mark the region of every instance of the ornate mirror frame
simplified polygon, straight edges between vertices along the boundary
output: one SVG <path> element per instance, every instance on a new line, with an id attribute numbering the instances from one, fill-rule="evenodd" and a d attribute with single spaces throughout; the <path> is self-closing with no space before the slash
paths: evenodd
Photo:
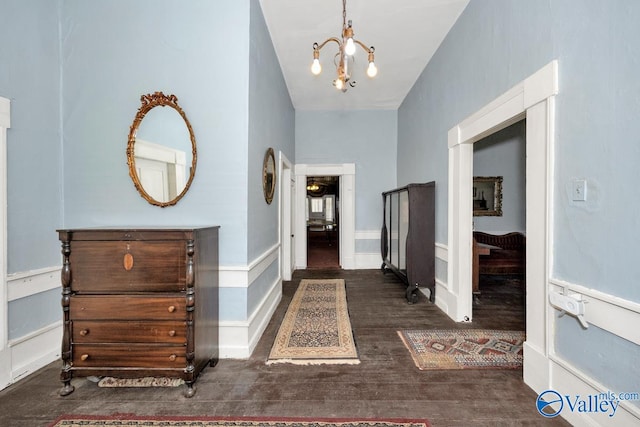
<path id="1" fill-rule="evenodd" d="M 267 204 L 271 204 L 274 196 L 276 183 L 276 167 L 274 151 L 272 148 L 268 148 L 265 154 L 263 165 L 262 181 L 263 189 L 265 200 Z"/>
<path id="2" fill-rule="evenodd" d="M 175 205 L 188 191 L 195 175 L 197 160 L 196 141 L 192 127 L 183 110 L 178 104 L 178 99 L 174 94 L 166 95 L 162 92 L 156 92 L 152 94 L 141 95 L 141 105 L 130 128 L 127 147 L 127 161 L 129 169 L 129 174 L 132 179 L 135 186 L 141 196 L 151 204 L 156 206 L 165 207 Z M 182 191 L 175 197 L 168 201 L 160 201 L 155 199 L 146 192 L 141 183 L 136 171 L 135 158 L 135 151 L 136 135 L 142 121 L 150 110 L 156 107 L 167 107 L 167 106 L 177 111 L 185 122 L 190 137 L 192 160 L 190 170 L 189 177 Z"/>
<path id="3" fill-rule="evenodd" d="M 473 216 L 502 216 L 502 185 L 503 177 L 501 176 L 485 177 L 474 176 L 473 179 Z"/>

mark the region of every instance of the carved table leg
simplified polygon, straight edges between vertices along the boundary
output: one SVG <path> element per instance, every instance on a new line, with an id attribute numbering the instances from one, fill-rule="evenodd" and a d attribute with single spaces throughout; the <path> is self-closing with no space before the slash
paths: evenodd
<path id="1" fill-rule="evenodd" d="M 59 395 L 62 396 L 66 396 L 72 393 L 75 389 L 75 387 L 69 383 L 71 382 L 69 381 L 65 381 L 63 386 L 59 392 Z"/>
<path id="2" fill-rule="evenodd" d="M 196 390 L 195 386 L 193 382 L 187 382 L 186 385 L 186 389 L 184 393 L 184 395 L 186 398 L 190 398 L 194 396 L 196 392 Z"/>

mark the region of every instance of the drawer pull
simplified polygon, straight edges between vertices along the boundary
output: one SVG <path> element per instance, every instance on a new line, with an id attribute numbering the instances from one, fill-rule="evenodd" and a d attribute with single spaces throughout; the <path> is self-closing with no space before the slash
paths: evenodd
<path id="1" fill-rule="evenodd" d="M 174 337 L 176 335 L 176 331 L 174 330 L 170 330 L 168 334 L 169 336 Z"/>
<path id="2" fill-rule="evenodd" d="M 89 354 L 82 354 L 80 358 L 82 361 L 86 361 L 89 357 Z"/>
<path id="3" fill-rule="evenodd" d="M 133 255 L 129 253 L 127 253 L 124 255 L 123 264 L 126 271 L 130 271 L 132 269 L 134 262 Z"/>
<path id="4" fill-rule="evenodd" d="M 89 330 L 88 329 L 84 329 L 79 332 L 79 333 L 81 336 L 85 336 L 89 334 Z"/>
<path id="5" fill-rule="evenodd" d="M 171 313 L 175 312 L 176 308 L 176 307 L 172 305 L 173 306 L 169 306 L 168 308 L 168 312 Z"/>
<path id="6" fill-rule="evenodd" d="M 173 354 L 169 356 L 169 360 L 171 361 L 175 361 L 176 360 L 176 356 L 177 355 Z"/>

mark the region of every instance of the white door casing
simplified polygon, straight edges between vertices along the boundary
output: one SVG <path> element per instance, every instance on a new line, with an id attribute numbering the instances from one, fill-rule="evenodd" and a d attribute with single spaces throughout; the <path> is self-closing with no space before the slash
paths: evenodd
<path id="1" fill-rule="evenodd" d="M 341 269 L 355 269 L 355 163 L 345 164 L 320 164 L 316 165 L 306 164 L 295 164 L 295 179 L 296 183 L 295 200 L 295 228 L 294 232 L 296 236 L 295 253 L 295 267 L 303 269 L 307 267 L 307 248 L 305 211 L 306 207 L 306 177 L 311 176 L 339 176 L 339 185 L 340 199 L 337 207 L 340 214 L 338 226 L 340 263 Z"/>
<path id="2" fill-rule="evenodd" d="M 524 345 L 524 369 L 523 376 L 526 383 L 535 390 L 542 391 L 549 383 L 547 298 L 551 264 L 553 177 L 553 167 L 555 112 L 555 96 L 558 92 L 558 61 L 553 61 L 451 129 L 448 135 L 449 157 L 448 228 L 448 277 L 446 287 L 441 287 L 436 294 L 436 303 L 455 321 L 472 321 L 472 199 L 473 143 L 526 117 L 526 232 L 527 236 L 526 305 L 526 341 Z"/>
<path id="3" fill-rule="evenodd" d="M 7 171 L 6 164 L 7 142 L 7 129 L 10 128 L 10 100 L 6 98 L 0 97 L 0 242 L 1 246 L 0 263 L 0 389 L 4 388 L 11 383 L 11 350 L 8 346 L 8 295 L 7 272 L 7 226 L 6 217 L 7 195 Z"/>
<path id="4" fill-rule="evenodd" d="M 293 269 L 294 271 L 293 258 L 293 252 L 294 242 L 293 233 L 294 219 L 293 201 L 292 174 L 292 164 L 282 152 L 279 152 L 279 160 L 280 194 L 279 217 L 279 236 L 281 243 L 281 274 L 282 280 L 291 280 Z"/>

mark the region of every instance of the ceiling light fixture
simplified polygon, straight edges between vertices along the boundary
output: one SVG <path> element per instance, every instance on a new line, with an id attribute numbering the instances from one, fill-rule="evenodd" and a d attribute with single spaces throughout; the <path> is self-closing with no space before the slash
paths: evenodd
<path id="1" fill-rule="evenodd" d="M 330 41 L 338 43 L 339 52 L 335 55 L 334 60 L 337 70 L 337 77 L 333 82 L 334 86 L 339 90 L 346 92 L 349 86 L 354 87 L 357 81 L 351 80 L 351 70 L 354 60 L 354 56 L 357 44 L 368 53 L 368 62 L 367 75 L 372 78 L 376 76 L 377 72 L 377 68 L 374 62 L 374 46 L 368 47 L 358 40 L 354 39 L 354 33 L 351 19 L 347 23 L 346 16 L 346 0 L 343 0 L 343 19 L 342 38 L 330 37 L 321 44 L 313 43 L 313 62 L 311 68 L 312 73 L 315 75 L 321 74 L 322 68 L 319 59 L 320 50 Z"/>

